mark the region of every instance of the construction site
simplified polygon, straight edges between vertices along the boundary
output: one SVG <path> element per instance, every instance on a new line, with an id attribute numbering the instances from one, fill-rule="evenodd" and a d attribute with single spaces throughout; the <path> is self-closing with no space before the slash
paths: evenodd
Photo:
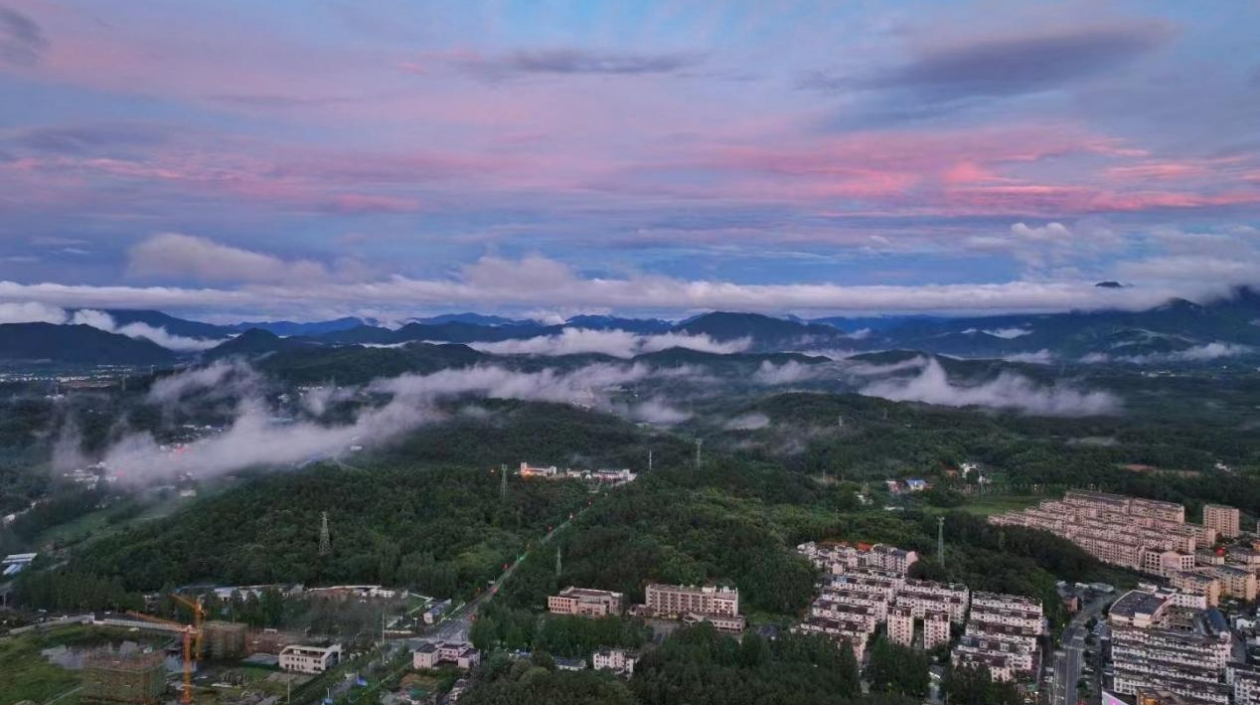
<path id="1" fill-rule="evenodd" d="M 154 705 L 162 701 L 166 690 L 167 674 L 164 654 L 157 652 L 122 654 L 109 649 L 102 649 L 87 657 L 84 662 L 81 701 L 96 703 L 126 703 L 138 705 Z"/>

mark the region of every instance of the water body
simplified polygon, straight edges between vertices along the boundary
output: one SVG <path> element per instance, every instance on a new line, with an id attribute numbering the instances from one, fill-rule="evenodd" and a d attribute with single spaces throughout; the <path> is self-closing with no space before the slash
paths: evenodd
<path id="1" fill-rule="evenodd" d="M 44 649 L 40 652 L 50 663 L 69 670 L 83 670 L 85 658 L 101 649 L 108 649 L 121 656 L 148 652 L 155 649 L 150 645 L 128 640 L 116 643 L 81 645 L 62 645 Z M 167 654 L 165 664 L 168 671 L 173 673 L 182 672 L 182 656 Z"/>

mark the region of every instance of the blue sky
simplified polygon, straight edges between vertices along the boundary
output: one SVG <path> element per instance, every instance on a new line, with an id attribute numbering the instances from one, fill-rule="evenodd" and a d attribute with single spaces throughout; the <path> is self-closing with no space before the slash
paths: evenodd
<path id="1" fill-rule="evenodd" d="M 1204 298 L 1260 278 L 1260 45 L 1253 40 L 1260 13 L 1253 3 L 1109 2 L 360 2 L 69 2 L 0 0 L 0 305 L 0 321 L 31 315 L 28 305 L 156 308 L 217 318 L 373 315 L 389 318 L 452 309 L 544 314 L 601 311 L 679 315 L 718 307 L 816 315 L 837 312 L 1056 310 L 1068 307 L 1145 306 L 1175 295 Z M 1106 278 L 1133 285 L 1122 291 L 1095 289 Z"/>

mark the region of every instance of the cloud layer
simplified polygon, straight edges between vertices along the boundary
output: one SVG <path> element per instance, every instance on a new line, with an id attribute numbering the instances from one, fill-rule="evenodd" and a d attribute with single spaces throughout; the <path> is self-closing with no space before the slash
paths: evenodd
<path id="1" fill-rule="evenodd" d="M 719 342 L 704 334 L 667 333 L 651 335 L 645 335 L 619 330 L 598 330 L 578 328 L 564 328 L 560 334 L 551 336 L 540 336 L 528 339 L 469 343 L 470 347 L 493 354 L 565 355 L 588 353 L 597 353 L 623 358 L 674 348 L 683 348 L 705 352 L 724 354 L 742 352 L 750 346 L 751 340 L 745 339 Z"/>

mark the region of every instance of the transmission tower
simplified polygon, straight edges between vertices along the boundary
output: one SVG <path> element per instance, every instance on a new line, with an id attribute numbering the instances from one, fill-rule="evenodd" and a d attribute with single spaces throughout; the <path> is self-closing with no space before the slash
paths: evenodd
<path id="1" fill-rule="evenodd" d="M 702 462 L 702 439 L 697 438 L 695 442 L 695 465 L 697 470 L 700 469 Z"/>
<path id="2" fill-rule="evenodd" d="M 653 465 L 653 453 L 652 449 L 649 449 L 648 468 L 649 472 L 651 472 Z"/>
<path id="3" fill-rule="evenodd" d="M 507 492 L 507 473 L 505 464 L 500 464 L 500 471 L 501 478 L 500 483 L 500 495 L 501 501 L 505 501 Z"/>
<path id="4" fill-rule="evenodd" d="M 561 548 L 557 547 L 556 552 L 556 561 L 555 568 L 556 576 L 560 577 L 562 570 L 562 559 Z"/>
<path id="5" fill-rule="evenodd" d="M 331 552 L 331 546 L 330 533 L 328 519 L 328 514 L 325 510 L 321 516 L 321 523 L 319 543 L 319 556 L 328 556 Z"/>
<path id="6" fill-rule="evenodd" d="M 943 516 L 938 518 L 938 561 L 943 566 L 945 561 L 944 556 L 944 546 L 943 531 L 945 520 Z"/>

